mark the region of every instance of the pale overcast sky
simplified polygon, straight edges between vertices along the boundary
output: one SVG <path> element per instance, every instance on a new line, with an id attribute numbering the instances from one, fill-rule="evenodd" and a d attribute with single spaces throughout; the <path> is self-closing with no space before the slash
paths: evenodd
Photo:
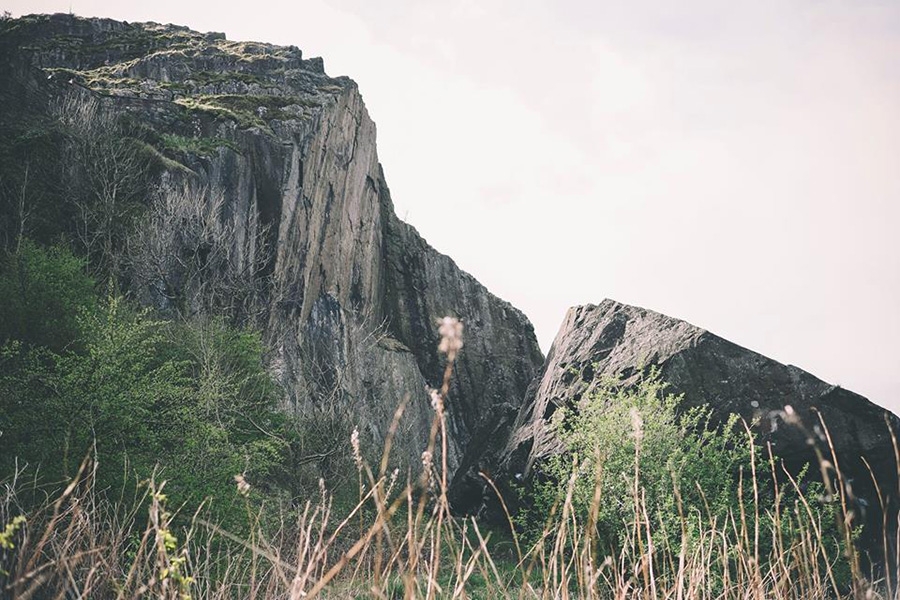
<path id="1" fill-rule="evenodd" d="M 228 38 L 298 45 L 306 56 L 323 55 L 328 74 L 354 77 L 378 126 L 379 154 L 400 216 L 415 225 L 430 243 L 530 317 L 546 352 L 568 307 L 609 297 L 681 318 L 776 359 L 799 366 L 900 413 L 900 3 L 857 0 L 644 2 L 440 0 L 381 2 L 358 0 L 266 2 L 59 0 L 0 0 L 0 7 L 13 13 L 52 12 L 182 24 L 200 30 L 226 31 Z"/>

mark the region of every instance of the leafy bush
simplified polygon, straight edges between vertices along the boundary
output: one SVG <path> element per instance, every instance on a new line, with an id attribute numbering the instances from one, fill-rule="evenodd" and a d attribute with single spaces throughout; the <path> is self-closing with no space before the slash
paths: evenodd
<path id="1" fill-rule="evenodd" d="M 25 238 L 16 252 L 8 254 L 0 260 L 0 344 L 10 340 L 17 340 L 31 346 L 42 346 L 56 352 L 66 349 L 75 341 L 78 335 L 77 315 L 91 309 L 96 303 L 93 280 L 85 274 L 85 263 L 61 247 L 43 248 Z"/>
<path id="2" fill-rule="evenodd" d="M 0 439 L 0 473 L 12 473 L 16 462 L 39 467 L 43 481 L 52 482 L 70 478 L 87 452 L 95 453 L 98 463 L 97 481 L 102 489 L 120 490 L 127 479 L 146 479 L 159 467 L 158 479 L 168 480 L 167 491 L 176 501 L 195 507 L 211 496 L 215 514 L 228 524 L 241 527 L 246 513 L 235 486 L 234 475 L 243 474 L 253 485 L 254 494 L 274 490 L 260 483 L 276 479 L 286 451 L 284 418 L 274 409 L 278 391 L 263 366 L 261 337 L 253 331 L 233 328 L 220 319 L 198 319 L 178 323 L 156 319 L 146 310 L 137 310 L 117 296 L 99 304 L 94 298 L 89 279 L 76 276 L 83 264 L 60 250 L 45 250 L 28 245 L 24 253 L 46 287 L 33 286 L 45 295 L 32 298 L 13 313 L 28 336 L 10 335 L 0 354 L 0 413 L 3 417 Z M 69 276 L 58 280 L 58 288 L 44 281 L 57 271 Z M 60 330 L 79 344 L 57 344 Z"/>
<path id="3" fill-rule="evenodd" d="M 232 142 L 224 138 L 216 137 L 190 137 L 166 133 L 159 135 L 161 147 L 169 153 L 177 155 L 183 153 L 206 157 L 214 156 L 220 147 L 226 147 L 236 151 L 239 148 Z"/>
<path id="4" fill-rule="evenodd" d="M 228 503 L 235 493 L 234 476 L 243 473 L 257 491 L 274 492 L 274 486 L 268 483 L 280 479 L 286 448 L 286 418 L 276 410 L 277 388 L 264 367 L 262 340 L 256 331 L 232 327 L 222 318 L 196 319 L 169 326 L 168 341 L 172 361 L 186 361 L 189 378 L 189 400 L 180 405 L 172 416 L 170 427 L 180 443 L 160 455 L 173 471 L 162 474 L 184 488 L 183 498 L 198 501 L 213 496 L 213 508 L 222 511 L 243 510 Z M 190 463 L 192 469 L 181 471 L 179 466 Z"/>
<path id="5" fill-rule="evenodd" d="M 653 371 L 634 387 L 626 387 L 613 379 L 586 396 L 577 407 L 562 407 L 554 413 L 550 426 L 562 441 L 567 452 L 540 465 L 528 507 L 517 516 L 519 524 L 532 541 L 545 533 L 558 506 L 565 505 L 589 528 L 597 546 L 610 555 L 668 548 L 690 553 L 710 530 L 720 529 L 740 538 L 732 541 L 735 548 L 752 548 L 755 561 L 770 554 L 782 540 L 797 536 L 797 523 L 812 519 L 820 531 L 837 531 L 837 504 L 822 501 L 821 485 L 803 481 L 808 501 L 799 502 L 800 488 L 779 484 L 771 478 L 773 465 L 735 415 L 716 427 L 708 406 L 679 410 L 683 397 L 667 394 L 658 374 Z M 839 557 L 843 549 L 837 538 L 819 540 L 829 557 Z M 849 574 L 841 563 L 831 567 L 837 579 L 847 579 Z"/>
<path id="6" fill-rule="evenodd" d="M 679 415 L 677 408 L 681 398 L 664 392 L 665 384 L 655 375 L 651 375 L 634 388 L 625 388 L 614 381 L 608 382 L 583 400 L 577 408 L 562 407 L 555 412 L 550 425 L 566 446 L 567 453 L 553 457 L 542 465 L 534 493 L 534 506 L 519 519 L 530 528 L 544 524 L 535 522 L 535 517 L 548 515 L 553 504 L 563 497 L 573 476 L 572 503 L 585 516 L 595 503 L 597 536 L 603 545 L 619 547 L 639 521 L 639 515 L 645 507 L 659 536 L 680 538 L 682 531 L 680 513 L 689 516 L 687 522 L 695 522 L 694 516 L 720 517 L 734 506 L 735 475 L 743 466 L 749 469 L 752 444 L 737 426 L 737 418 L 733 417 L 721 427 L 710 427 L 710 411 L 706 408 L 693 408 Z"/>

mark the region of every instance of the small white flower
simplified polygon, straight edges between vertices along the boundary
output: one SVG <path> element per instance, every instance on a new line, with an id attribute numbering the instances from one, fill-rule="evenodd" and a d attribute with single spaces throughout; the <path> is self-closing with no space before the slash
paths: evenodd
<path id="1" fill-rule="evenodd" d="M 642 440 L 644 435 L 643 432 L 643 420 L 639 412 L 636 408 L 632 407 L 630 410 L 631 421 L 632 421 L 633 436 L 639 444 Z"/>
<path id="2" fill-rule="evenodd" d="M 399 473 L 399 468 L 395 468 L 392 472 L 387 489 L 385 493 L 385 497 L 389 497 L 396 483 Z"/>
<path id="3" fill-rule="evenodd" d="M 444 408 L 444 403 L 443 398 L 441 394 L 438 390 L 434 389 L 430 389 L 429 392 L 430 395 L 432 408 L 437 412 L 443 412 Z"/>
<path id="4" fill-rule="evenodd" d="M 794 409 L 791 405 L 785 405 L 782 412 L 782 417 L 785 423 L 795 425 L 800 423 L 799 417 Z"/>
<path id="5" fill-rule="evenodd" d="M 251 486 L 246 480 L 243 474 L 238 474 L 233 477 L 237 485 L 238 492 L 245 497 L 249 495 L 250 490 Z"/>
<path id="6" fill-rule="evenodd" d="M 363 461 L 360 449 L 359 432 L 357 427 L 355 427 L 351 435 L 351 441 L 352 453 L 353 459 L 358 469 L 362 470 L 363 465 Z"/>
<path id="7" fill-rule="evenodd" d="M 456 355 L 463 345 L 462 335 L 463 329 L 463 324 L 457 319 L 453 317 L 447 316 L 439 321 L 439 332 L 441 336 L 441 341 L 438 347 L 439 351 L 447 355 L 449 360 L 454 360 Z"/>

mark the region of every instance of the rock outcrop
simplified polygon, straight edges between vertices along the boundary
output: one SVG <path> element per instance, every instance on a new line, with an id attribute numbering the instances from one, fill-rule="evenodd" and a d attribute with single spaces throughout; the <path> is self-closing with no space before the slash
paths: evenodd
<path id="1" fill-rule="evenodd" d="M 407 398 L 407 410 L 394 446 L 410 463 L 419 459 L 433 417 L 425 386 L 439 386 L 445 365 L 438 351 L 437 320 L 446 315 L 458 316 L 465 325 L 465 346 L 458 359 L 448 404 L 450 436 L 449 466 L 455 469 L 482 421 L 496 405 L 518 406 L 543 359 L 527 317 L 495 296 L 396 217 L 376 149 L 376 128 L 352 79 L 326 76 L 321 58 L 304 58 L 299 48 L 230 41 L 221 33 L 200 33 L 176 26 L 41 14 L 5 22 L 0 29 L 4 83 L 10 96 L 29 89 L 29 102 L 78 93 L 98 98 L 105 111 L 126 116 L 162 169 L 158 181 L 189 183 L 201 191 L 198 202 L 221 201 L 216 216 L 231 232 L 236 248 L 230 255 L 237 271 L 253 267 L 263 287 L 258 306 L 268 341 L 274 349 L 273 366 L 289 391 L 286 409 L 302 415 L 327 404 L 329 414 L 347 428 L 359 426 L 364 446 L 378 454 L 398 403 Z M 145 301 L 166 308 L 165 281 L 132 290 Z"/>
<path id="2" fill-rule="evenodd" d="M 892 510 L 897 511 L 897 468 L 890 430 L 900 431 L 900 419 L 857 394 L 824 382 L 797 367 L 782 364 L 683 321 L 648 310 L 607 300 L 598 305 L 587 305 L 570 309 L 547 357 L 542 374 L 531 384 L 502 455 L 507 475 L 528 477 L 536 464 L 547 457 L 564 451 L 560 442 L 545 425 L 556 409 L 564 405 L 576 406 L 577 402 L 613 377 L 627 386 L 655 366 L 674 394 L 684 394 L 683 406 L 707 404 L 720 421 L 735 413 L 750 422 L 757 421 L 756 429 L 761 443 L 771 443 L 773 451 L 794 471 L 811 462 L 816 473 L 818 463 L 810 439 L 829 457 L 825 430 L 820 426 L 819 415 L 825 423 L 843 472 L 853 481 L 854 492 L 872 507 L 878 504 L 864 460 L 870 464 L 886 495 L 891 496 Z M 785 421 L 786 406 L 789 420 L 799 419 L 800 426 Z"/>

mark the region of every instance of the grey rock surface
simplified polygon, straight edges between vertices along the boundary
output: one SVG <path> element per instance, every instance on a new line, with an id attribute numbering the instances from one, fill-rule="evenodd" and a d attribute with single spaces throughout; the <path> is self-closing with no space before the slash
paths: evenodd
<path id="1" fill-rule="evenodd" d="M 440 386 L 445 361 L 438 353 L 437 320 L 449 314 L 463 320 L 465 345 L 459 357 L 448 402 L 450 469 L 455 470 L 473 435 L 497 403 L 517 407 L 543 359 L 527 317 L 491 293 L 397 218 L 376 150 L 376 129 L 353 80 L 326 76 L 322 59 L 305 59 L 298 48 L 228 41 L 223 34 L 195 32 L 179 26 L 80 18 L 69 15 L 35 15 L 15 20 L 0 34 L 7 74 L 22 72 L 26 62 L 34 80 L 55 88 L 44 96 L 87 91 L 101 101 L 106 110 L 131 117 L 150 130 L 149 145 L 165 158 L 160 182 L 189 182 L 206 191 L 199 201 L 211 202 L 214 195 L 222 199 L 218 218 L 234 232 L 236 269 L 262 264 L 257 276 L 263 287 L 258 309 L 272 353 L 273 368 L 288 390 L 285 410 L 302 414 L 327 403 L 349 426 L 359 426 L 363 447 L 378 457 L 397 404 L 407 398 L 407 410 L 394 446 L 396 455 L 409 463 L 418 462 L 434 415 L 425 388 Z M 152 285 L 133 291 L 146 302 L 165 309 L 168 300 Z"/>

